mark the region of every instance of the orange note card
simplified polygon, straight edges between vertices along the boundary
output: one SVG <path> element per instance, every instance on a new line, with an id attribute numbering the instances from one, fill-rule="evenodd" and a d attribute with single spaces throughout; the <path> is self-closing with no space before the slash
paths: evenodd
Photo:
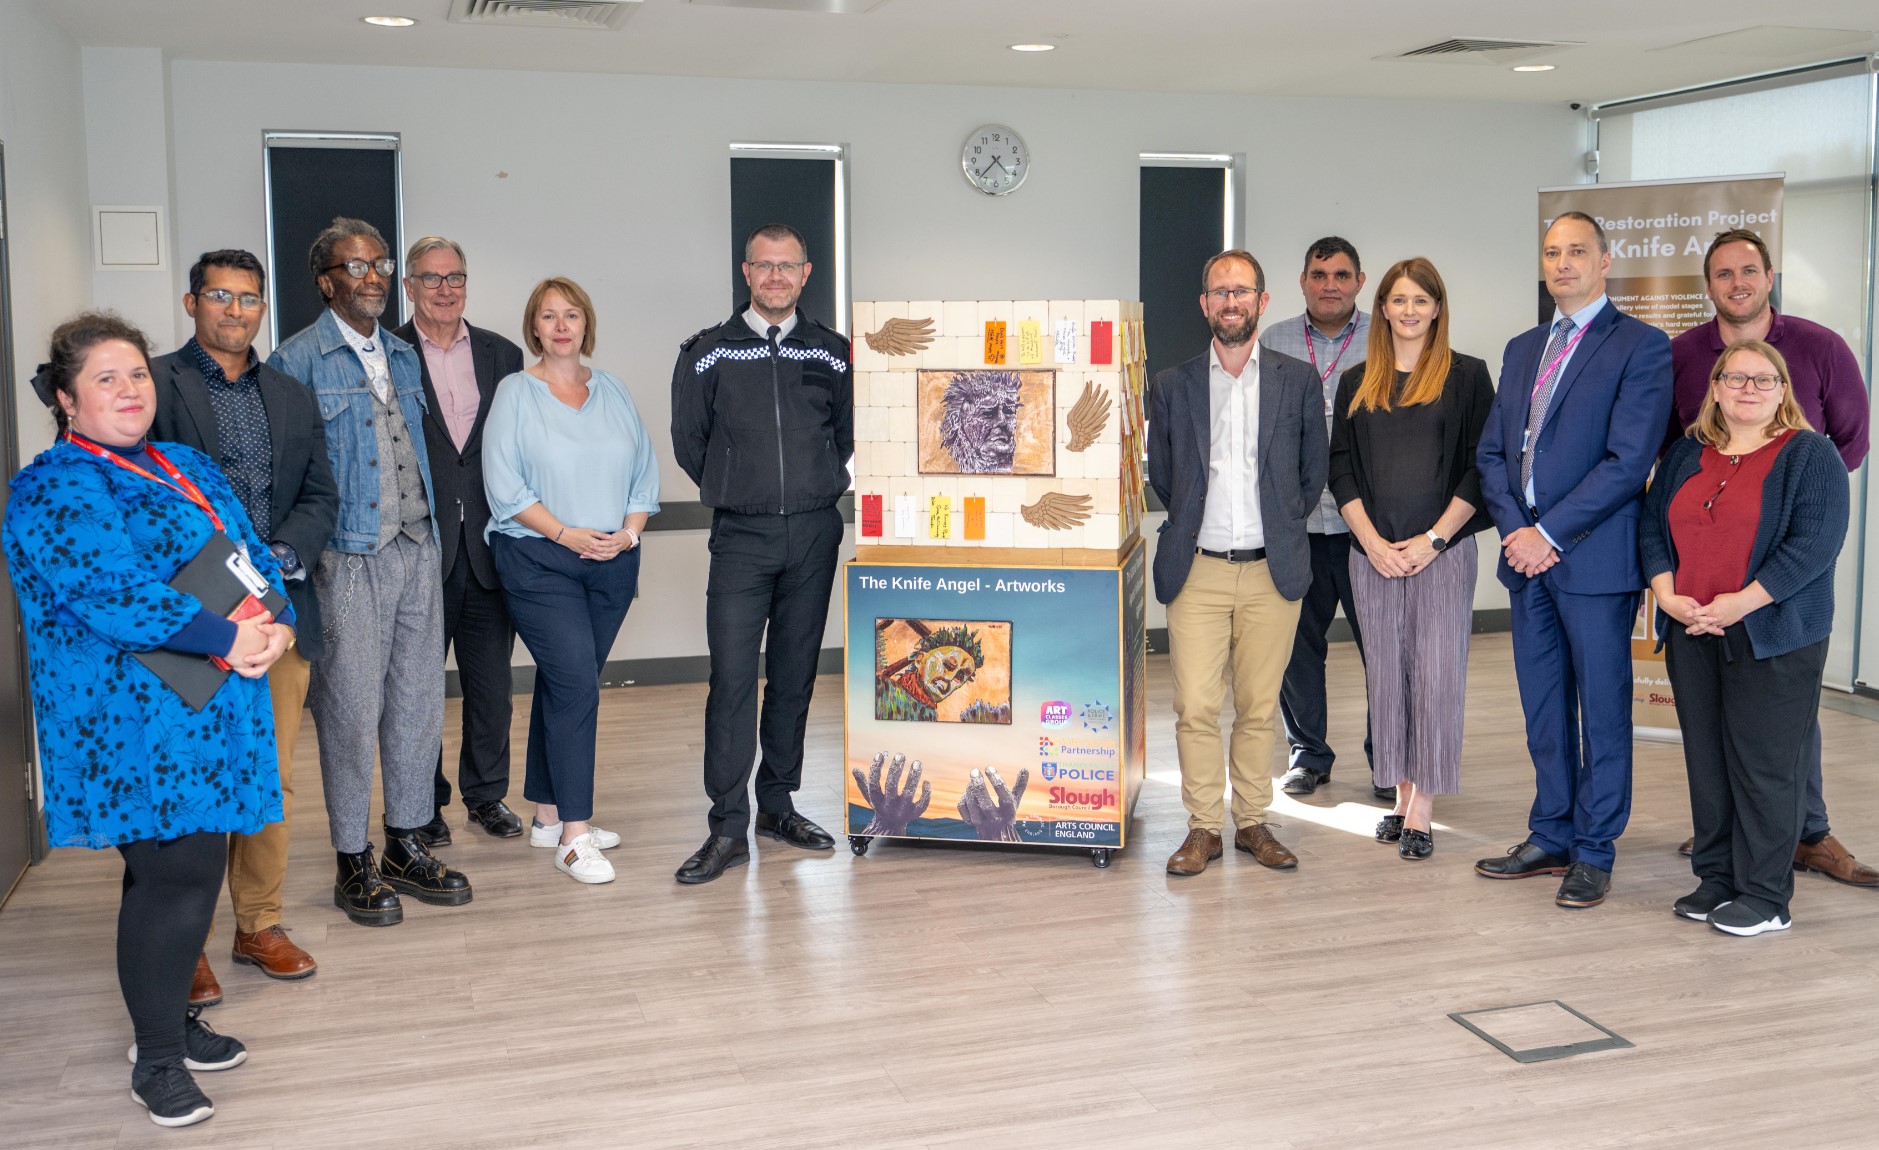
<path id="1" fill-rule="evenodd" d="M 1005 363 L 1007 355 L 1006 342 L 1006 322 L 997 320 L 989 320 L 985 322 L 984 347 L 984 362 L 988 365 L 1001 365 Z"/>
<path id="2" fill-rule="evenodd" d="M 983 540 L 985 536 L 985 501 L 983 497 L 967 496 L 964 500 L 964 513 L 963 538 L 967 540 Z"/>

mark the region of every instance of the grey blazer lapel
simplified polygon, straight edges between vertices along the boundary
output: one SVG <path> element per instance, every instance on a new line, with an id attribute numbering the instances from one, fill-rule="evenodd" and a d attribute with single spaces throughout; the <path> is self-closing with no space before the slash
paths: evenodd
<path id="1" fill-rule="evenodd" d="M 1187 379 L 1192 432 L 1194 436 L 1195 452 L 1200 478 L 1200 492 L 1205 496 L 1211 453 L 1211 401 L 1208 357 L 1203 356 Z"/>
<path id="2" fill-rule="evenodd" d="M 1275 354 L 1261 347 L 1259 351 L 1259 423 L 1257 439 L 1257 456 L 1259 471 L 1265 473 L 1270 453 L 1270 447 L 1281 412 L 1284 394 L 1283 374 L 1285 369 L 1283 361 Z"/>

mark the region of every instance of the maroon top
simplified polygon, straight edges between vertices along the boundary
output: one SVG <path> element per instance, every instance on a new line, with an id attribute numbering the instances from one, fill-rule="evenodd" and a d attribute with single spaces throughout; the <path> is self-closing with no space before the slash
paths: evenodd
<path id="1" fill-rule="evenodd" d="M 1674 580 L 1675 592 L 1707 605 L 1721 594 L 1743 590 L 1761 517 L 1763 484 L 1779 452 L 1794 436 L 1791 428 L 1762 448 L 1743 456 L 1729 455 L 1709 446 L 1703 447 L 1698 470 L 1673 494 L 1667 517 L 1676 557 Z"/>
<path id="2" fill-rule="evenodd" d="M 1858 468 L 1868 452 L 1869 398 L 1856 356 L 1837 332 L 1811 321 L 1775 311 L 1766 341 L 1780 352 L 1788 365 L 1795 398 L 1813 429 L 1827 435 L 1836 445 L 1849 472 Z M 1709 374 L 1724 349 L 1718 321 L 1714 318 L 1673 338 L 1674 408 L 1666 446 L 1696 419 L 1709 386 Z"/>

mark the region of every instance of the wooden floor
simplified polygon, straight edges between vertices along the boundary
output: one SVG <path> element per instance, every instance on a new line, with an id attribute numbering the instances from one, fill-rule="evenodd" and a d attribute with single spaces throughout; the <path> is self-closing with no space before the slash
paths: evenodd
<path id="1" fill-rule="evenodd" d="M 330 904 L 331 861 L 310 733 L 305 735 L 287 923 L 322 965 L 311 981 L 278 984 L 227 960 L 231 919 L 224 904 L 210 952 L 228 996 L 208 1017 L 251 1048 L 246 1066 L 199 1077 L 219 1108 L 214 1120 L 183 1132 L 157 1129 L 128 1098 L 127 1026 L 114 978 L 112 940 L 119 866 L 114 852 L 61 851 L 26 878 L 0 918 L 0 1144 L 10 1148 L 173 1147 L 865 1147 L 871 1150 L 1013 1147 L 1624 1147 L 1879 1146 L 1879 893 L 1800 876 L 1790 933 L 1743 941 L 1673 917 L 1668 906 L 1693 884 L 1675 849 L 1688 823 L 1679 749 L 1640 743 L 1633 813 L 1609 901 L 1590 912 L 1555 909 L 1552 881 L 1486 882 L 1469 865 L 1521 838 L 1531 792 L 1506 635 L 1478 636 L 1471 673 L 1464 794 L 1438 805 L 1435 858 L 1411 865 L 1375 842 L 1365 773 L 1347 758 L 1329 787 L 1304 802 L 1278 798 L 1279 835 L 1302 859 L 1295 873 L 1267 872 L 1234 851 L 1202 877 L 1175 880 L 1162 867 L 1182 835 L 1166 658 L 1151 658 L 1151 776 L 1126 848 L 1104 872 L 1077 853 L 1009 853 L 883 844 L 866 857 L 808 854 L 763 839 L 752 865 L 703 888 L 677 887 L 670 873 L 705 835 L 698 763 L 702 686 L 625 689 L 604 695 L 599 824 L 625 833 L 612 885 L 584 888 L 552 871 L 547 852 L 460 829 L 445 856 L 474 879 L 476 900 L 464 909 L 408 904 L 402 927 L 352 927 Z M 1635 1048 L 1520 1066 L 1448 1019 L 1447 1013 L 1558 998 L 1634 1042 Z M 1841 840 L 1879 860 L 1879 793 L 1870 780 L 1878 722 L 1824 710 L 1828 793 Z M 828 827 L 840 825 L 838 679 L 824 679 L 812 718 L 803 811 Z M 1349 644 L 1332 648 L 1333 745 L 1358 751 L 1361 674 Z M 527 701 L 518 700 L 516 777 Z"/>

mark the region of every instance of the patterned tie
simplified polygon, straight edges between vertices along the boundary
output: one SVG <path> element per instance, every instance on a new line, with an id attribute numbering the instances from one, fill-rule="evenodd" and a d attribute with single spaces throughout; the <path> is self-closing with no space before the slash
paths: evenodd
<path id="1" fill-rule="evenodd" d="M 1546 348 L 1542 364 L 1544 373 L 1537 382 L 1537 386 L 1531 401 L 1521 461 L 1521 490 L 1523 499 L 1531 484 L 1533 460 L 1537 446 L 1537 441 L 1561 372 L 1561 359 L 1576 326 L 1569 316 L 1559 321 Z"/>

